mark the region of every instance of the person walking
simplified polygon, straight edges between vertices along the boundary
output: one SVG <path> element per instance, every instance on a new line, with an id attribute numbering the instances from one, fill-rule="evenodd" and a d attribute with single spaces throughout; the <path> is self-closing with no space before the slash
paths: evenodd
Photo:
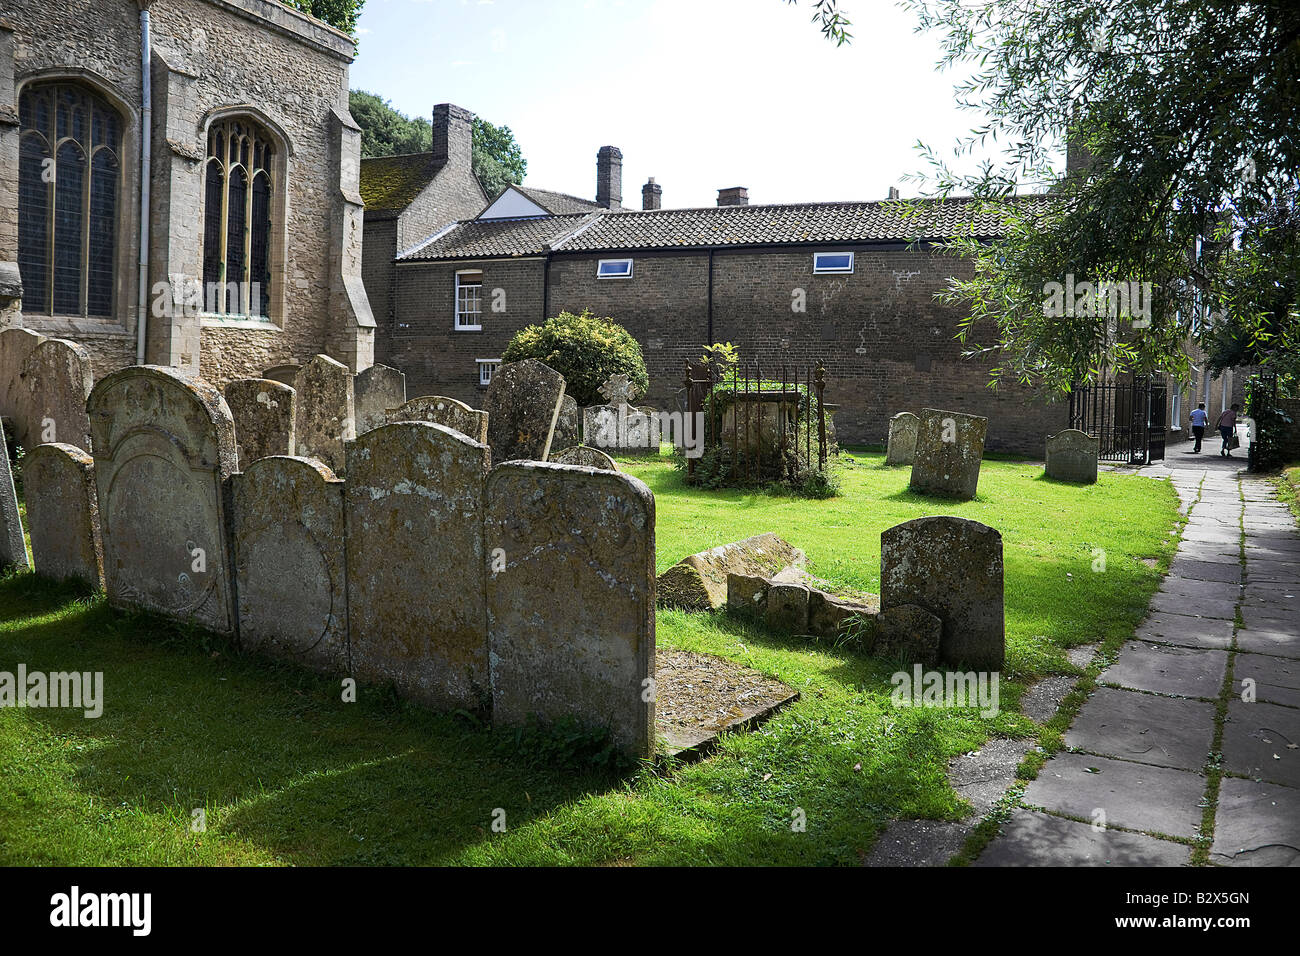
<path id="1" fill-rule="evenodd" d="M 1195 442 L 1193 453 L 1200 453 L 1206 427 L 1208 423 L 1208 416 L 1206 412 L 1204 403 L 1199 403 L 1196 409 L 1192 411 L 1190 416 L 1192 431 Z"/>
<path id="2" fill-rule="evenodd" d="M 1217 426 L 1223 440 L 1223 446 L 1221 450 L 1221 457 L 1231 457 L 1231 441 L 1235 435 L 1237 416 L 1240 406 L 1234 403 L 1230 409 L 1223 411 L 1217 422 Z"/>

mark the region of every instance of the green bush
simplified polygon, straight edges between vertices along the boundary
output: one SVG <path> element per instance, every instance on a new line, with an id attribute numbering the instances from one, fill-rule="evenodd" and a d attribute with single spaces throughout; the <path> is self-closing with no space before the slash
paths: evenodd
<path id="1" fill-rule="evenodd" d="M 563 312 L 540 325 L 529 325 L 517 333 L 502 354 L 502 363 L 509 363 L 532 358 L 541 361 L 565 377 L 567 394 L 572 395 L 580 407 L 606 403 L 599 390 L 609 377 L 623 372 L 643 395 L 648 388 L 648 374 L 639 343 L 627 330 L 608 317 L 597 317 L 585 308 L 580 315 Z"/>

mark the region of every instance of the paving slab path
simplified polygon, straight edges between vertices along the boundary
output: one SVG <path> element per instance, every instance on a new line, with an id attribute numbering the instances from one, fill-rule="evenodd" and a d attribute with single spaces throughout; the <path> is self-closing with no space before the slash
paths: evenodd
<path id="1" fill-rule="evenodd" d="M 1275 496 L 1272 484 L 1246 472 L 1244 460 L 1171 449 L 1168 461 L 1142 471 L 1168 475 L 1180 495 L 1180 510 L 1188 518 L 1177 554 L 1143 624 L 1098 679 L 1098 687 L 1081 708 L 1065 738 L 1066 749 L 1048 760 L 975 865 L 1165 866 L 1190 864 L 1194 848 L 1208 845 L 1209 863 L 1222 866 L 1300 865 L 1300 537 L 1295 518 Z M 1214 766 L 1222 772 L 1217 782 L 1209 772 Z"/>

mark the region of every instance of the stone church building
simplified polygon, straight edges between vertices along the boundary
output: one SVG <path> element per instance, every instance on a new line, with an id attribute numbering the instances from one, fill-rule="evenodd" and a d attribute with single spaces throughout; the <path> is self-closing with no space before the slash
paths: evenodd
<path id="1" fill-rule="evenodd" d="M 325 352 L 357 371 L 373 363 L 374 323 L 361 275 L 363 206 L 358 187 L 360 132 L 348 111 L 349 68 L 356 50 L 350 36 L 273 0 L 12 0 L 0 11 L 0 322 L 75 341 L 90 350 L 96 380 L 118 368 L 140 362 L 171 366 L 199 375 L 216 385 Z"/>

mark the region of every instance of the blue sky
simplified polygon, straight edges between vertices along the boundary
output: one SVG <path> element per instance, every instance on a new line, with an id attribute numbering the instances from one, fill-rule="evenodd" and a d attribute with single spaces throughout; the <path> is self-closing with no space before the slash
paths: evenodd
<path id="1" fill-rule="evenodd" d="M 640 186 L 652 175 L 662 186 L 665 207 L 714 205 L 718 187 L 746 185 L 753 203 L 884 198 L 892 185 L 913 196 L 920 188 L 902 176 L 925 169 L 914 145 L 919 138 L 947 152 L 979 119 L 953 104 L 954 73 L 936 71 L 941 51 L 936 36 L 915 33 L 913 16 L 885 0 L 841 0 L 852 23 L 853 44 L 836 47 L 810 22 L 811 3 L 765 0 L 367 0 L 359 23 L 360 55 L 351 70 L 352 87 L 378 92 L 404 113 L 430 115 L 434 103 L 453 102 L 513 131 L 529 163 L 526 184 L 594 198 L 596 151 L 613 144 L 624 152 L 624 204 L 640 208 Z"/>

